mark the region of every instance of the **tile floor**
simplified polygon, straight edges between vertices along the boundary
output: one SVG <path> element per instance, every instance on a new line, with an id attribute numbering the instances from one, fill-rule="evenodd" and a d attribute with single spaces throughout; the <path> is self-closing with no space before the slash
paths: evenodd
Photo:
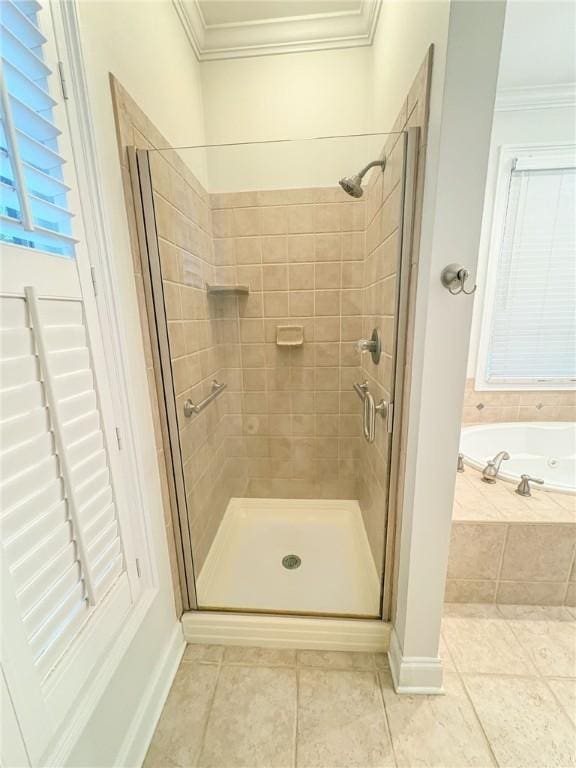
<path id="1" fill-rule="evenodd" d="M 560 607 L 446 605 L 440 650 L 445 662 L 445 696 L 398 696 L 393 692 L 386 655 L 188 645 L 145 761 L 145 768 L 202 766 L 217 768 L 373 768 L 379 766 L 458 768 L 473 767 L 564 768 L 576 765 L 576 610 Z"/>

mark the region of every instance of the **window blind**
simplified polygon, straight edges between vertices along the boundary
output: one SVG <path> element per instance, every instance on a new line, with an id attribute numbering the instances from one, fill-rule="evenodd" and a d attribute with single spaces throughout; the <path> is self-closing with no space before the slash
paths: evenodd
<path id="1" fill-rule="evenodd" d="M 67 195 L 69 188 L 64 181 L 63 172 L 64 159 L 59 152 L 58 138 L 61 133 L 55 123 L 54 109 L 56 104 L 49 91 L 49 82 L 53 72 L 45 62 L 43 49 L 46 39 L 38 27 L 38 12 L 41 6 L 34 0 L 1 0 L 0 5 L 0 38 L 1 60 L 0 80 L 1 110 L 0 143 L 0 207 L 1 239 L 6 242 L 63 256 L 74 256 L 74 246 L 71 225 L 72 215 L 68 208 Z"/>
<path id="2" fill-rule="evenodd" d="M 535 163 L 517 162 L 511 173 L 502 242 L 498 259 L 493 308 L 488 340 L 486 380 L 493 383 L 565 382 L 576 378 L 576 169 L 569 163 Z"/>

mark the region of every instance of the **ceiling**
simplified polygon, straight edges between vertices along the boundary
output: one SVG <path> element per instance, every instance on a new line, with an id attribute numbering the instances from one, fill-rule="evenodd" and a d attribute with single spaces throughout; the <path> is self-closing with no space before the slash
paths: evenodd
<path id="1" fill-rule="evenodd" d="M 372 44 L 382 0 L 172 0 L 199 61 L 266 55 L 281 53 L 365 46 Z"/>
<path id="2" fill-rule="evenodd" d="M 359 12 L 362 4 L 360 0 L 199 0 L 199 4 L 206 26 L 213 26 L 217 25 L 283 19 L 294 17 L 347 12 Z"/>

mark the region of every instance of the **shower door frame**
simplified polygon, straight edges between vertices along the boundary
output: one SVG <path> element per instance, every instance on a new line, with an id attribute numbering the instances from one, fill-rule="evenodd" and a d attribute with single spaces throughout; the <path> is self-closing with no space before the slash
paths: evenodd
<path id="1" fill-rule="evenodd" d="M 189 520 L 173 378 L 160 260 L 149 155 L 149 151 L 128 147 L 128 156 L 135 208 L 138 236 L 142 258 L 142 269 L 155 377 L 156 381 L 164 450 L 179 579 L 184 610 L 198 610 L 192 542 Z"/>
<path id="2" fill-rule="evenodd" d="M 388 467 L 387 513 L 384 534 L 384 554 L 382 570 L 382 621 L 390 621 L 393 608 L 393 593 L 397 572 L 397 554 L 402 520 L 398 504 L 399 477 L 404 418 L 405 372 L 407 357 L 409 305 L 417 189 L 420 136 L 421 132 L 419 126 L 405 129 L 402 139 L 404 143 L 402 178 L 403 183 L 401 205 L 402 215 L 398 262 L 398 279 L 396 289 L 396 306 L 394 336 L 394 362 L 392 399 L 393 411 Z"/>
<path id="3" fill-rule="evenodd" d="M 228 611 L 198 607 L 192 544 L 179 433 L 160 260 L 149 155 L 149 151 L 127 147 L 135 210 L 137 231 L 142 257 L 142 270 L 163 440 L 179 577 L 184 611 L 235 613 L 250 615 L 287 616 L 279 611 Z M 400 139 L 404 144 L 402 176 L 401 225 L 398 252 L 398 273 L 394 338 L 394 369 L 392 377 L 392 429 L 389 443 L 387 508 L 384 529 L 384 552 L 381 583 L 381 614 L 370 621 L 389 621 L 393 602 L 393 591 L 396 572 L 396 556 L 401 522 L 397 505 L 402 429 L 404 384 L 411 267 L 420 128 L 408 128 Z M 354 622 L 367 620 L 359 617 L 336 617 L 302 613 L 289 615 L 296 617 L 349 619 Z"/>

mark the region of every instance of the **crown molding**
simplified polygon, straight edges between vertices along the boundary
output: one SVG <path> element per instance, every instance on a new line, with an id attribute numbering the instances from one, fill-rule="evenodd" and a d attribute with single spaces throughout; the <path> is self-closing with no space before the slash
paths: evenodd
<path id="1" fill-rule="evenodd" d="M 206 25 L 198 0 L 173 0 L 174 7 L 196 56 L 199 61 L 240 58 L 287 53 L 367 46 L 372 45 L 379 16 L 382 0 L 363 0 L 359 11 L 320 14 L 228 24 Z"/>
<path id="2" fill-rule="evenodd" d="M 563 83 L 546 85 L 509 88 L 499 89 L 496 96 L 495 111 L 507 111 L 545 109 L 557 107 L 576 107 L 576 83 Z"/>

